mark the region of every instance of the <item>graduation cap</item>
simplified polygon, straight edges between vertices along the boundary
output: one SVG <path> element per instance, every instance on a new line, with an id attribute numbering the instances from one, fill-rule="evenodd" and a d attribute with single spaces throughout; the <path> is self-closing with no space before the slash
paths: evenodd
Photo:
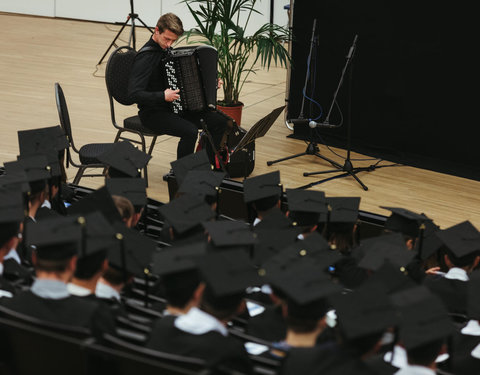
<path id="1" fill-rule="evenodd" d="M 70 146 L 67 138 L 61 127 L 57 125 L 57 126 L 27 130 L 17 131 L 20 154 L 27 155 L 32 154 L 43 153 L 44 151 L 53 150 L 58 152 L 68 148 Z"/>
<path id="2" fill-rule="evenodd" d="M 36 250 L 38 258 L 48 260 L 64 260 L 78 254 L 81 247 L 83 231 L 80 220 L 74 220 L 70 217 L 59 216 L 45 219 L 36 223 L 27 221 L 25 230 L 26 236 L 25 240 L 27 245 Z"/>
<path id="3" fill-rule="evenodd" d="M 122 220 L 109 191 L 105 185 L 83 197 L 79 200 L 73 203 L 67 210 L 68 214 L 72 215 L 79 214 L 85 214 L 96 211 L 100 211 L 111 224 L 118 222 L 122 222 Z"/>
<path id="4" fill-rule="evenodd" d="M 0 178 L 0 187 L 7 189 L 14 190 L 18 190 L 27 195 L 30 191 L 30 185 L 29 185 L 26 173 L 23 168 L 17 161 L 5 163 L 5 173 Z"/>
<path id="5" fill-rule="evenodd" d="M 367 285 L 371 283 L 379 283 L 383 285 L 386 289 L 387 294 L 395 293 L 401 290 L 407 289 L 418 285 L 409 277 L 396 266 L 387 259 L 385 259 L 382 265 L 361 285 Z"/>
<path id="6" fill-rule="evenodd" d="M 80 258 L 89 256 L 101 251 L 107 251 L 110 247 L 115 245 L 116 241 L 116 232 L 112 226 L 100 211 L 95 211 L 85 214 L 86 215 L 74 216 L 72 219 L 81 225 L 82 229 L 82 233 L 81 246 L 79 254 Z"/>
<path id="7" fill-rule="evenodd" d="M 121 223 L 115 223 L 113 226 L 116 233 L 116 244 L 109 249 L 107 257 L 110 265 L 124 273 L 125 279 L 128 279 L 128 275 L 149 275 L 152 261 L 157 246 L 156 241 L 132 229 L 128 228 Z"/>
<path id="8" fill-rule="evenodd" d="M 244 201 L 247 203 L 258 201 L 265 198 L 276 197 L 280 199 L 282 192 L 282 186 L 280 182 L 280 173 L 278 170 L 273 172 L 253 177 L 248 178 L 243 181 Z"/>
<path id="9" fill-rule="evenodd" d="M 332 295 L 331 302 L 336 312 L 337 317 L 338 327 L 348 341 L 364 336 L 383 332 L 387 329 L 397 324 L 398 320 L 397 314 L 383 287 L 378 284 L 362 286 L 352 292 L 340 295 Z"/>
<path id="10" fill-rule="evenodd" d="M 231 220 L 226 220 L 222 221 L 215 221 L 202 223 L 204 227 L 210 236 L 215 247 L 240 246 L 247 246 L 255 244 L 257 241 L 255 233 L 253 232 L 248 224 L 237 220 L 229 221 Z"/>
<path id="11" fill-rule="evenodd" d="M 440 231 L 436 232 L 436 234 L 447 248 L 459 259 L 480 251 L 480 233 L 469 221 L 465 221 Z"/>
<path id="12" fill-rule="evenodd" d="M 383 264 L 385 260 L 387 260 L 399 269 L 404 270 L 405 266 L 415 257 L 416 253 L 407 249 L 405 242 L 401 234 L 397 233 L 392 233 L 390 234 L 384 235 L 367 239 L 363 241 L 360 247 L 363 253 L 363 256 L 358 264 L 359 267 L 374 271 L 380 268 Z"/>
<path id="13" fill-rule="evenodd" d="M 389 207 L 381 206 L 381 208 L 391 211 L 391 215 L 387 219 L 384 225 L 385 230 L 386 229 L 394 232 L 398 232 L 411 237 L 416 238 L 420 236 L 421 225 L 427 221 L 432 221 L 426 215 L 422 214 L 418 214 L 407 209 L 395 207 Z"/>
<path id="14" fill-rule="evenodd" d="M 208 171 L 212 170 L 212 166 L 209 160 L 208 154 L 204 148 L 202 150 L 185 156 L 170 163 L 178 185 L 179 186 L 181 185 L 188 171 L 193 170 L 197 170 Z"/>
<path id="15" fill-rule="evenodd" d="M 319 218 L 322 213 L 327 213 L 327 207 L 324 193 L 319 191 L 296 189 L 287 189 L 286 191 L 288 208 L 292 220 L 301 226 L 317 224 Z"/>
<path id="16" fill-rule="evenodd" d="M 323 302 L 327 297 L 340 292 L 344 289 L 338 284 L 333 283 L 330 277 L 308 262 L 302 262 L 301 264 L 283 273 L 275 273 L 269 277 L 270 284 L 283 293 L 291 302 L 298 307 L 306 307 L 306 311 L 297 311 L 304 317 L 312 313 L 309 309 L 313 308 L 312 304 L 316 302 Z M 320 316 L 326 314 L 325 303 Z M 289 303 L 289 315 L 291 305 Z"/>
<path id="17" fill-rule="evenodd" d="M 255 265 L 261 265 L 272 256 L 278 253 L 283 249 L 296 242 L 298 234 L 298 230 L 294 227 L 280 228 L 258 228 L 254 227 L 254 232 L 257 237 L 257 241 L 254 245 L 253 257 Z"/>
<path id="18" fill-rule="evenodd" d="M 0 187 L 0 247 L 16 235 L 18 234 L 20 222 L 22 222 L 26 215 L 25 205 L 23 199 L 23 195 L 21 191 L 17 190 L 7 190 Z"/>
<path id="19" fill-rule="evenodd" d="M 208 253 L 199 260 L 199 268 L 204 280 L 209 287 L 215 298 L 219 298 L 242 294 L 246 291 L 247 287 L 259 285 L 259 279 L 253 265 L 249 259 L 247 254 L 242 250 L 227 250 L 219 252 L 212 252 Z"/>
<path id="20" fill-rule="evenodd" d="M 316 239 L 321 239 L 321 235 L 315 236 L 314 235 L 314 240 L 309 243 L 304 240 L 302 241 L 298 241 L 286 247 L 265 261 L 259 271 L 260 274 L 268 278 L 270 274 L 289 272 L 289 271 L 305 262 L 316 267 L 320 270 L 326 270 L 340 260 L 342 256 L 339 252 L 329 249 L 328 245 L 324 246 L 318 246 Z"/>
<path id="21" fill-rule="evenodd" d="M 122 196 L 126 198 L 131 202 L 133 206 L 137 208 L 145 206 L 147 204 L 146 181 L 142 178 L 107 178 L 105 181 L 105 185 L 112 196 L 113 195 L 117 195 Z"/>
<path id="22" fill-rule="evenodd" d="M 164 249 L 153 256 L 153 261 L 152 272 L 160 276 L 174 274 L 196 269 L 198 268 L 198 259 L 206 254 L 207 248 L 206 243 L 202 242 L 198 242 L 180 246 L 174 246 Z"/>
<path id="23" fill-rule="evenodd" d="M 51 177 L 50 168 L 46 155 L 37 155 L 35 156 L 29 156 L 15 162 L 8 162 L 4 164 L 6 173 L 7 175 L 11 173 L 17 174 L 19 170 L 23 170 L 25 173 L 27 181 L 30 187 L 30 193 L 33 194 L 40 192 L 45 188 L 47 180 Z"/>
<path id="24" fill-rule="evenodd" d="M 97 157 L 100 162 L 103 163 L 127 176 L 133 177 L 137 177 L 141 171 L 148 163 L 152 156 L 138 149 L 129 142 L 127 141 L 114 143 L 112 147 Z"/>
<path id="25" fill-rule="evenodd" d="M 160 207 L 159 206 L 159 211 L 177 233 L 181 234 L 200 225 L 203 222 L 212 219 L 215 215 L 215 213 L 208 204 L 207 205 L 202 197 L 195 195 L 190 195 L 186 194 L 179 197 Z"/>
<path id="26" fill-rule="evenodd" d="M 440 230 L 439 226 L 428 220 L 425 224 L 425 228 L 423 236 L 420 241 L 416 242 L 415 249 L 419 255 L 422 260 L 424 260 L 428 258 L 438 251 L 442 246 L 442 242 L 436 233 Z"/>
<path id="27" fill-rule="evenodd" d="M 393 294 L 391 300 L 398 309 L 400 316 L 399 336 L 406 350 L 414 349 L 439 339 L 445 339 L 455 331 L 454 326 L 446 308 L 440 299 L 423 286 L 418 286 Z"/>
<path id="28" fill-rule="evenodd" d="M 217 199 L 217 195 L 220 186 L 222 182 L 226 175 L 224 172 L 220 172 L 209 170 L 188 170 L 182 182 L 179 187 L 178 192 L 181 193 L 196 194 L 213 198 Z"/>
<path id="29" fill-rule="evenodd" d="M 21 154 L 16 158 L 21 161 L 22 160 L 34 158 L 41 155 L 46 157 L 48 164 L 47 169 L 50 173 L 49 174 L 48 181 L 53 177 L 61 177 L 61 169 L 57 154 L 53 149 L 49 150 L 43 150 L 36 153 Z"/>
<path id="30" fill-rule="evenodd" d="M 319 219 L 319 222 L 339 223 L 343 223 L 352 224 L 357 222 L 358 218 L 359 211 L 360 197 L 326 197 L 326 204 L 331 208 L 326 212 L 322 212 Z"/>
<path id="31" fill-rule="evenodd" d="M 24 202 L 22 192 L 18 190 L 12 190 L 8 189 L 0 188 L 0 223 L 15 223 L 23 221 L 26 215 Z"/>

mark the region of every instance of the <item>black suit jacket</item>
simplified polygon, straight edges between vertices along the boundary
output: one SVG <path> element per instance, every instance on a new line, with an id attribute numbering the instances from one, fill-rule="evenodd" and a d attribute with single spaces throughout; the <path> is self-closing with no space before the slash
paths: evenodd
<path id="1" fill-rule="evenodd" d="M 204 334 L 196 335 L 185 332 L 179 329 L 174 326 L 175 316 L 167 316 L 156 322 L 152 331 L 147 347 L 157 350 L 174 354 L 203 359 L 212 367 L 219 365 L 248 374 L 253 373 L 252 364 L 242 343 L 234 337 L 229 336 L 225 336 L 215 331 L 211 331 Z"/>

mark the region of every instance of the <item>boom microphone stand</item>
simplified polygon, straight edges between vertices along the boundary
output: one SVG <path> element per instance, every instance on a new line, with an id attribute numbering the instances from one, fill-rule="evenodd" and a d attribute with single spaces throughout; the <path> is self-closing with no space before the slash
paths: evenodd
<path id="1" fill-rule="evenodd" d="M 131 21 L 131 29 L 130 34 L 129 41 L 128 45 L 132 47 L 135 51 L 136 50 L 135 21 L 136 19 L 146 28 L 153 34 L 154 31 L 144 23 L 144 21 L 139 17 L 137 13 L 134 12 L 134 7 L 133 0 L 130 0 L 130 12 L 126 20 L 109 46 L 97 64 L 100 65 L 110 50 L 115 45 L 115 43 L 126 26 L 128 25 L 129 21 Z"/>
<path id="2" fill-rule="evenodd" d="M 272 161 L 267 161 L 268 166 L 287 160 L 306 155 L 314 155 L 325 160 L 337 168 L 342 168 L 342 166 L 336 162 L 324 156 L 319 153 L 319 149 L 317 143 L 313 141 L 313 130 L 311 124 L 316 122 L 304 118 L 303 115 L 305 100 L 305 95 L 303 95 L 302 100 L 299 118 L 291 121 L 292 123 L 297 124 L 309 124 L 310 128 L 309 132 L 309 136 L 310 140 L 307 146 L 306 151 L 301 153 L 290 156 Z M 312 56 L 312 51 L 316 43 L 315 40 L 316 19 L 314 19 L 313 24 L 312 34 L 308 59 L 307 59 L 309 67 L 311 62 Z M 307 69 L 304 87 L 303 92 L 305 94 L 308 83 L 310 76 L 309 68 Z M 331 125 L 326 127 L 332 127 Z"/>
<path id="3" fill-rule="evenodd" d="M 364 171 L 371 171 L 375 169 L 375 166 L 363 167 L 353 167 L 350 157 L 351 149 L 351 106 L 353 61 L 351 64 L 356 48 L 356 43 L 359 35 L 355 35 L 352 45 L 346 58 L 346 60 L 339 83 L 333 97 L 332 103 L 324 124 L 329 124 L 329 118 L 339 90 L 342 85 L 347 68 L 349 68 L 349 80 L 348 103 L 347 141 L 347 156 L 343 166 L 334 166 L 338 169 L 324 171 L 305 173 L 302 175 L 307 176 L 318 174 L 323 174 L 335 172 L 342 172 L 342 174 L 311 183 L 301 187 L 302 188 L 308 188 L 324 182 L 343 177 L 352 176 L 362 187 L 365 191 L 369 188 L 355 175 L 359 172 Z M 334 124 L 332 127 L 336 127 Z"/>

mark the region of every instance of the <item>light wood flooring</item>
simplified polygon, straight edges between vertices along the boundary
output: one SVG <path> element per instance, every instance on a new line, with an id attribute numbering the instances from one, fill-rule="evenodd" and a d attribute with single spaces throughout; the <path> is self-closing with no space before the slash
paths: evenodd
<path id="1" fill-rule="evenodd" d="M 112 142 L 116 132 L 111 122 L 107 93 L 103 74 L 106 61 L 97 69 L 96 65 L 116 34 L 119 26 L 92 22 L 13 15 L 0 13 L 0 163 L 15 159 L 18 152 L 16 131 L 59 124 L 54 95 L 54 82 L 60 82 L 66 97 L 74 134 L 74 141 L 78 147 L 86 143 Z M 311 188 L 324 191 L 327 196 L 361 196 L 361 210 L 386 215 L 390 213 L 379 206 L 403 207 L 429 215 L 442 229 L 467 219 L 480 229 L 480 182 L 405 166 L 400 166 L 359 173 L 359 178 L 369 187 L 365 192 L 352 177 L 336 179 Z M 284 188 L 295 188 L 319 180 L 320 176 L 303 177 L 303 173 L 332 169 L 329 163 L 311 154 L 269 166 L 265 162 L 306 151 L 306 142 L 286 137 L 293 132 L 287 128 L 281 116 L 265 136 L 256 141 L 256 164 L 252 176 L 279 169 Z M 240 98 L 245 104 L 242 125 L 247 130 L 259 119 L 275 108 L 284 104 L 287 72 L 285 68 L 262 70 L 250 77 Z M 168 187 L 161 177 L 170 170 L 170 162 L 175 159 L 177 139 L 162 135 L 156 144 L 149 167 L 150 181 L 148 196 L 163 202 L 168 202 Z M 327 147 L 320 145 L 321 154 L 342 164 L 345 150 L 333 149 L 341 158 L 332 153 Z M 104 184 L 100 178 L 83 178 L 79 184 L 95 188 Z M 149 38 L 149 31 L 136 27 L 138 48 Z M 355 161 L 369 157 L 352 153 L 353 164 L 357 167 L 371 165 L 374 161 Z M 121 118 L 137 113 L 135 106 L 121 108 L 117 115 Z M 123 33 L 119 45 L 128 44 L 129 29 Z M 77 170 L 70 168 L 68 174 L 71 181 Z"/>

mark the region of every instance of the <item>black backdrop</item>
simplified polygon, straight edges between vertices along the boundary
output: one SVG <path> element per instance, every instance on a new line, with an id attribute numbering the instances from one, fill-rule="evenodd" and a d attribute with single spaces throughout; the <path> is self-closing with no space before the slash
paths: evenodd
<path id="1" fill-rule="evenodd" d="M 298 118 L 300 111 L 313 23 L 313 18 L 317 19 L 318 46 L 311 66 L 312 78 L 307 90 L 322 107 L 325 115 L 328 110 L 355 34 L 359 34 L 357 47 L 352 63 L 352 93 L 351 140 L 352 150 L 410 165 L 480 180 L 479 153 L 479 138 L 476 131 L 478 126 L 476 74 L 473 64 L 478 35 L 470 31 L 469 15 L 474 14 L 473 5 L 425 0 L 421 1 L 339 0 L 295 0 L 293 15 L 292 66 L 288 107 L 288 119 Z M 338 104 L 344 116 L 344 125 L 336 129 L 316 129 L 317 141 L 345 148 L 347 124 L 349 79 L 347 75 L 338 97 Z M 309 139 L 309 127 L 297 124 L 291 137 Z M 304 117 L 315 118 L 319 113 L 317 106 L 305 100 Z M 339 112 L 335 107 L 329 122 L 336 124 L 340 122 Z"/>

